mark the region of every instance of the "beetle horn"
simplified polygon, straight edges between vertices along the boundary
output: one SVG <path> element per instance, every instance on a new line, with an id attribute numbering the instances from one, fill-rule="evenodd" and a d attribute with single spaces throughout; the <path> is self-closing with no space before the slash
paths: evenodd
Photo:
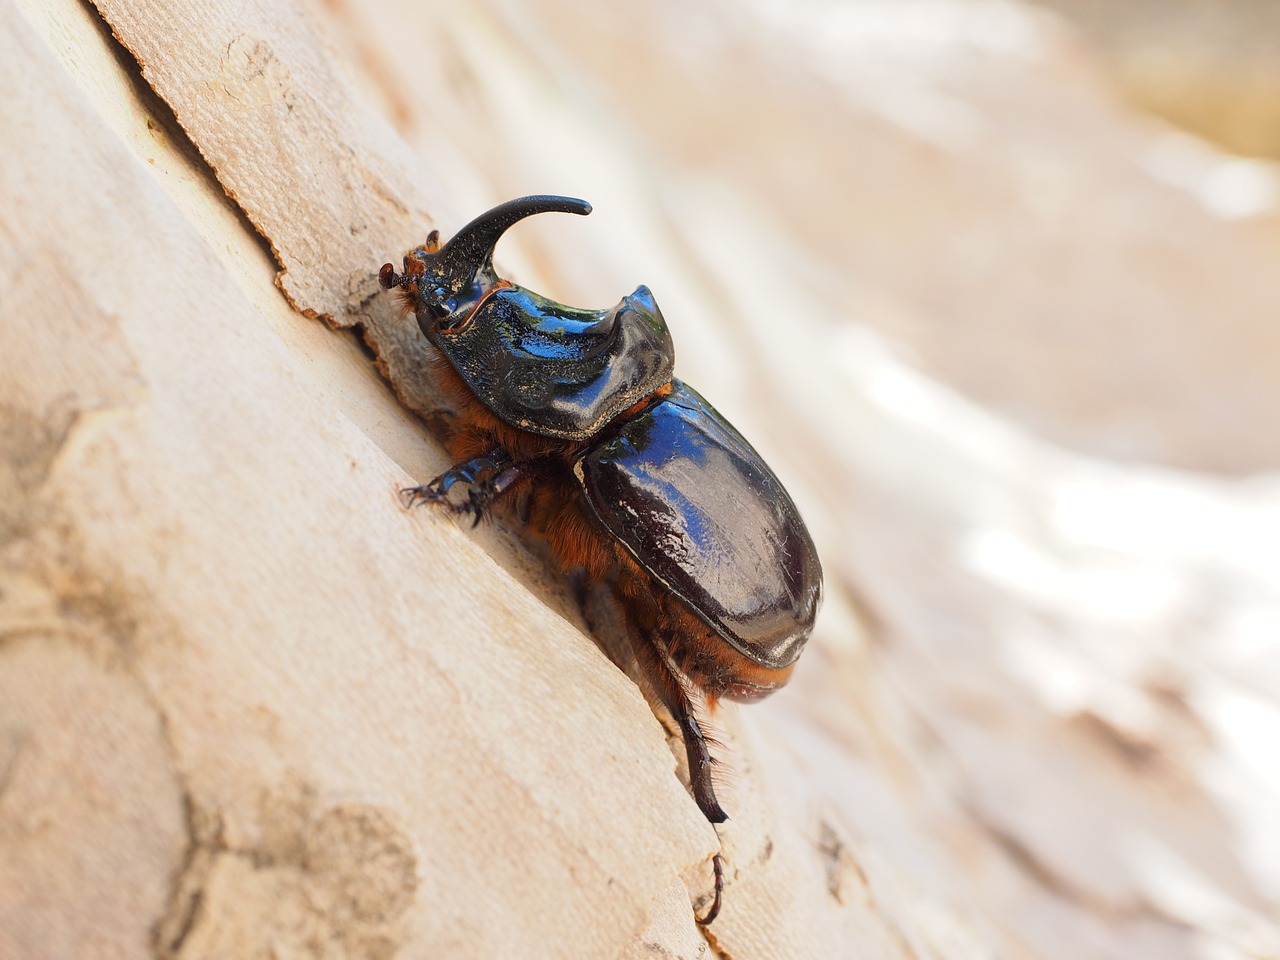
<path id="1" fill-rule="evenodd" d="M 508 201 L 482 214 L 465 225 L 440 250 L 437 261 L 444 269 L 444 275 L 456 277 L 469 276 L 491 267 L 491 257 L 497 242 L 506 230 L 519 221 L 532 215 L 547 212 L 557 212 L 587 215 L 592 211 L 591 204 L 579 199 L 550 195 L 534 195 Z"/>

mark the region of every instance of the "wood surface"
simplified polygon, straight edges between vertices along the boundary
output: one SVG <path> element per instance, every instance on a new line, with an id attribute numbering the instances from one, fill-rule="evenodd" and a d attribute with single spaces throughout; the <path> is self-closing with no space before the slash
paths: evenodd
<path id="1" fill-rule="evenodd" d="M 1049 444 L 920 374 L 875 332 L 911 330 L 929 302 L 889 290 L 906 268 L 829 276 L 810 247 L 822 202 L 757 188 L 792 129 L 755 141 L 741 103 L 677 122 L 664 99 L 722 60 L 754 63 L 798 128 L 831 120 L 790 76 L 773 58 L 786 36 L 766 15 L 554 2 L 391 8 L 374 4 L 0 0 L 0 264 L 0 957 L 873 958 L 1280 957 L 1280 777 L 1265 733 L 1280 730 L 1280 669 L 1269 636 L 1280 608 L 1280 485 L 1105 462 Z M 498 251 L 504 272 L 567 303 L 602 304 L 649 282 L 677 337 L 678 371 L 729 415 L 785 479 L 813 530 L 827 571 L 827 605 L 792 685 L 761 705 L 723 708 L 713 720 L 730 822 L 712 829 L 686 791 L 681 746 L 585 631 L 567 593 L 513 529 L 403 509 L 396 492 L 448 465 L 427 426 L 436 409 L 417 328 L 376 285 L 378 266 L 502 199 L 535 191 L 582 195 L 597 205 L 591 219 L 522 225 Z M 1013 74 L 1061 111 L 1062 138 L 1091 129 L 1097 166 L 1162 212 L 1125 241 L 1176 277 L 1184 254 L 1161 245 L 1171 223 L 1199 230 L 1204 214 L 1125 164 L 1141 128 L 1070 67 L 1078 54 L 1045 19 L 1024 15 L 1043 51 L 1038 66 L 978 44 L 970 106 L 1012 139 L 1014 109 L 993 93 Z M 868 156 L 916 155 L 910 177 L 965 168 L 936 141 L 903 143 L 854 108 Z M 1176 444 L 1181 413 L 1154 406 L 1142 413 L 1139 448 L 1216 462 L 1202 431 Z M 1234 268 L 1268 296 L 1266 224 L 1204 227 L 1238 256 Z M 720 177 L 698 123 L 744 137 L 741 168 Z M 1105 447 L 1117 436 L 1064 404 L 1040 418 Z M 701 928 L 718 849 L 728 864 L 723 915 Z M 1229 369 L 1243 333 L 1222 349 L 1207 325 L 1185 341 L 1214 344 L 1206 375 Z M 1210 315 L 1217 287 L 1187 284 L 1187 316 Z M 987 197 L 1024 214 L 1034 199 Z"/>

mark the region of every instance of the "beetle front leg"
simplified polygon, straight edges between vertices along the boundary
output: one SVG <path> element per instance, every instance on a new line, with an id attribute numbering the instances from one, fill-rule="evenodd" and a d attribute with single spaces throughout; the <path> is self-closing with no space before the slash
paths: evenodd
<path id="1" fill-rule="evenodd" d="M 426 484 L 402 489 L 400 495 L 406 506 L 411 507 L 421 502 L 447 502 L 454 506 L 448 499 L 449 491 L 458 483 L 473 485 L 494 474 L 511 462 L 511 456 L 502 447 L 494 447 L 486 453 L 455 465 Z"/>
<path id="2" fill-rule="evenodd" d="M 424 502 L 444 505 L 453 513 L 469 513 L 473 515 L 473 527 L 478 524 L 493 502 L 528 473 L 521 464 L 513 462 L 510 454 L 502 447 L 494 447 L 485 453 L 454 466 L 424 485 L 401 489 L 400 496 L 407 509 Z M 467 498 L 461 501 L 450 499 L 449 492 L 459 483 L 469 487 Z"/>

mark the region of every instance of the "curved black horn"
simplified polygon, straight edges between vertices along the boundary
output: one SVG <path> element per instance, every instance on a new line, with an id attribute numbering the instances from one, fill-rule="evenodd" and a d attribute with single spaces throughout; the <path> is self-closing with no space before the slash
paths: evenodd
<path id="1" fill-rule="evenodd" d="M 442 248 L 438 257 L 447 274 L 455 277 L 468 276 L 485 268 L 489 263 L 495 245 L 504 232 L 517 222 L 532 215 L 547 212 L 559 212 L 586 215 L 591 212 L 591 204 L 579 199 L 550 195 L 534 195 L 508 201 L 478 216 L 463 227 Z"/>

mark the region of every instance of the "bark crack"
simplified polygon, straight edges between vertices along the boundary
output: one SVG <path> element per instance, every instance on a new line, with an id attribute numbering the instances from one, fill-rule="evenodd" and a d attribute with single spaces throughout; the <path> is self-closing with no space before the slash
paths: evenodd
<path id="1" fill-rule="evenodd" d="M 13 780 L 20 756 L 24 750 L 30 735 L 28 731 L 22 730 L 10 738 L 12 742 L 12 748 L 9 752 L 5 763 L 0 772 L 0 798 L 2 798 L 9 788 Z"/>
<path id="2" fill-rule="evenodd" d="M 276 284 L 294 310 L 309 318 L 317 316 L 315 312 L 304 309 L 292 299 L 281 283 L 280 278 L 286 271 L 280 254 L 273 241 L 250 216 L 229 185 L 224 182 L 215 166 L 173 108 L 150 81 L 146 64 L 108 17 L 102 6 L 92 0 L 84 0 L 85 6 L 93 12 L 117 54 L 117 62 L 131 81 L 135 94 L 149 115 L 148 126 L 156 125 L 161 128 L 166 139 L 193 167 L 202 171 L 217 186 L 227 205 L 255 242 L 263 245 L 278 268 Z"/>

